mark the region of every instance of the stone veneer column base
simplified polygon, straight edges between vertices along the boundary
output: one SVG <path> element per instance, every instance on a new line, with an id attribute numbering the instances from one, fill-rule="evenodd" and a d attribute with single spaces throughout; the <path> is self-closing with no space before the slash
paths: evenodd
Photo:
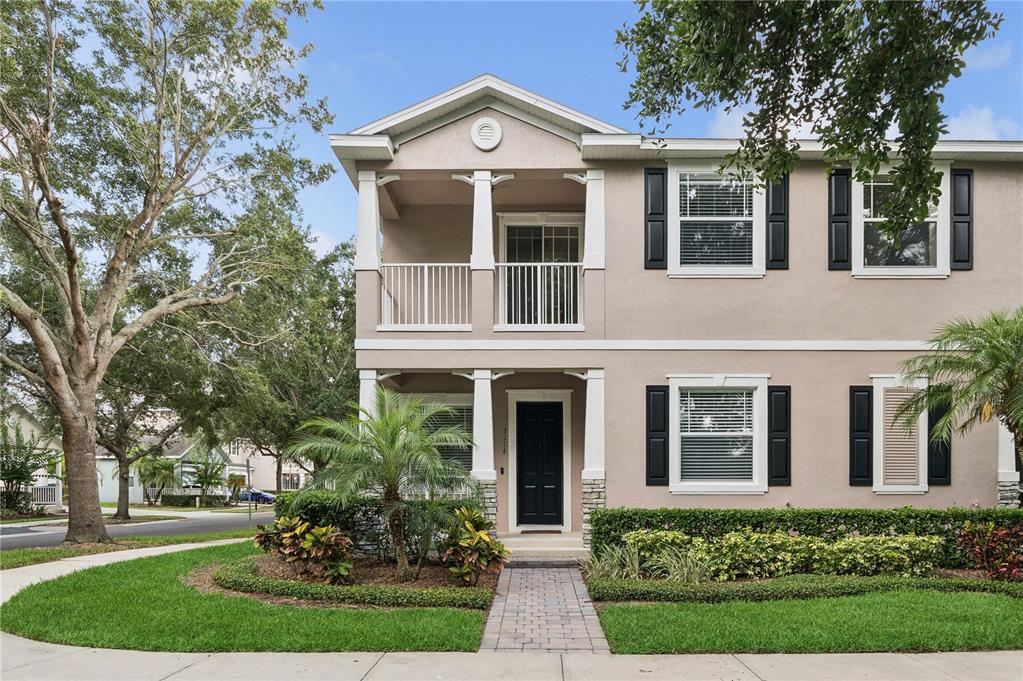
<path id="1" fill-rule="evenodd" d="M 497 522 L 497 480 L 476 480 L 478 485 L 483 506 L 483 510 L 485 517 L 496 524 Z"/>
<path id="2" fill-rule="evenodd" d="M 582 481 L 582 494 L 583 538 L 584 546 L 588 549 L 590 546 L 590 538 L 591 532 L 590 517 L 594 509 L 606 507 L 605 479 L 596 479 L 584 478 Z"/>
<path id="3" fill-rule="evenodd" d="M 1020 508 L 1020 483 L 1015 481 L 998 481 L 998 506 L 1006 508 Z"/>

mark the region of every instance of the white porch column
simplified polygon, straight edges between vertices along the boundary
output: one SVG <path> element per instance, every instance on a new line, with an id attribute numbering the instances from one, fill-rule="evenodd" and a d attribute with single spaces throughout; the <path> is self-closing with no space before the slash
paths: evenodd
<path id="1" fill-rule="evenodd" d="M 377 370 L 359 370 L 359 401 L 360 407 L 370 412 L 371 414 L 375 414 L 377 405 L 376 404 Z"/>
<path id="2" fill-rule="evenodd" d="M 471 375 L 474 386 L 473 411 L 473 436 L 472 467 L 471 474 L 474 479 L 482 481 L 496 481 L 496 473 L 494 459 L 493 417 L 492 398 L 492 387 L 493 371 L 486 369 L 475 369 Z"/>
<path id="3" fill-rule="evenodd" d="M 605 214 L 604 173 L 603 169 L 588 169 L 585 176 L 586 185 L 586 193 L 584 227 L 584 252 L 583 265 L 584 269 L 605 269 Z"/>
<path id="4" fill-rule="evenodd" d="M 584 442 L 584 462 L 582 474 L 583 479 L 603 480 L 605 476 L 605 371 L 601 369 L 589 369 L 586 373 L 586 392 Z"/>
<path id="5" fill-rule="evenodd" d="M 470 178 L 474 191 L 473 210 L 472 245 L 470 264 L 472 270 L 493 270 L 495 262 L 494 249 L 492 191 L 493 176 L 490 170 L 475 170 Z"/>
<path id="6" fill-rule="evenodd" d="M 358 187 L 359 191 L 358 206 L 356 250 L 354 261 L 354 270 L 378 270 L 380 262 L 379 243 L 380 221 L 377 175 L 376 171 L 358 171 Z"/>

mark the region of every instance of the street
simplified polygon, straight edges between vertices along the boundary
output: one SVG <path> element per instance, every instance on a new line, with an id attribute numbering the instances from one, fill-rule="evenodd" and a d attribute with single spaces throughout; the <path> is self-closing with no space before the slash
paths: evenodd
<path id="1" fill-rule="evenodd" d="M 132 535 L 165 536 L 183 535 L 222 531 L 249 527 L 250 520 L 247 513 L 233 513 L 193 512 L 186 515 L 184 520 L 157 521 L 124 525 L 107 525 L 107 532 L 112 537 Z M 50 524 L 31 527 L 0 527 L 0 550 L 18 548 L 56 546 L 63 541 L 67 526 Z M 271 521 L 274 516 L 272 509 L 252 514 L 251 527 Z"/>

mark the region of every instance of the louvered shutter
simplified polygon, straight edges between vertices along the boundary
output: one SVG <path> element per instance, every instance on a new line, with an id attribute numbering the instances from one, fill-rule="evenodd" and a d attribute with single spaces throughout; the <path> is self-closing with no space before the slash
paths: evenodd
<path id="1" fill-rule="evenodd" d="M 828 224 L 829 270 L 851 270 L 851 171 L 847 169 L 832 169 L 828 180 L 829 184 L 828 193 L 829 217 Z"/>
<path id="2" fill-rule="evenodd" d="M 679 392 L 680 468 L 682 481 L 749 481 L 753 479 L 753 390 L 688 390 L 684 389 Z"/>
<path id="3" fill-rule="evenodd" d="M 872 470 L 872 449 L 873 445 L 872 414 L 872 408 L 873 390 L 871 386 L 850 386 L 850 463 L 849 484 L 853 486 L 871 486 L 873 481 Z"/>
<path id="4" fill-rule="evenodd" d="M 929 440 L 928 445 L 928 485 L 946 486 L 951 484 L 951 442 L 936 442 Z M 928 410 L 928 438 L 937 423 L 947 412 L 947 405 Z"/>
<path id="5" fill-rule="evenodd" d="M 646 168 L 644 182 L 644 220 L 645 246 L 644 265 L 645 269 L 667 269 L 667 167 Z"/>
<path id="6" fill-rule="evenodd" d="M 781 179 L 767 183 L 766 193 L 766 210 L 767 214 L 766 225 L 767 230 L 766 239 L 766 269 L 788 269 L 789 198 L 789 175 L 785 174 Z"/>
<path id="7" fill-rule="evenodd" d="M 791 484 L 791 386 L 770 386 L 768 390 L 768 484 L 772 486 L 787 486 Z"/>
<path id="8" fill-rule="evenodd" d="M 449 408 L 451 412 L 438 414 L 430 420 L 429 426 L 436 429 L 443 427 L 460 426 L 472 437 L 473 406 L 455 406 Z M 438 451 L 445 459 L 457 463 L 469 471 L 472 467 L 472 446 L 456 446 L 446 445 L 438 447 Z"/>
<path id="9" fill-rule="evenodd" d="M 668 420 L 669 387 L 665 385 L 646 386 L 646 486 L 668 486 Z"/>
<path id="10" fill-rule="evenodd" d="M 920 485 L 919 450 L 921 434 L 916 427 L 907 427 L 902 419 L 896 419 L 899 410 L 908 399 L 917 391 L 911 388 L 894 387 L 882 389 L 883 436 L 882 449 L 882 480 L 884 485 Z"/>
<path id="11" fill-rule="evenodd" d="M 950 266 L 952 270 L 973 270 L 973 171 L 968 169 L 954 169 L 951 174 L 951 209 L 952 213 L 951 222 L 951 253 Z"/>

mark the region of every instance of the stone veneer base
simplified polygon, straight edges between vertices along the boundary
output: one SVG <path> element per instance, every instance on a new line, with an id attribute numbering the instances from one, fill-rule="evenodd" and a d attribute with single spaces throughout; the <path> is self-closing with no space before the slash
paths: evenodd
<path id="1" fill-rule="evenodd" d="M 605 479 L 598 479 L 584 478 L 582 481 L 582 505 L 583 527 L 583 540 L 584 546 L 588 549 L 590 545 L 591 526 L 590 519 L 593 509 L 602 508 L 606 506 Z"/>
<path id="2" fill-rule="evenodd" d="M 1013 481 L 1000 481 L 998 484 L 998 506 L 1006 508 L 1020 508 L 1020 483 Z"/>

